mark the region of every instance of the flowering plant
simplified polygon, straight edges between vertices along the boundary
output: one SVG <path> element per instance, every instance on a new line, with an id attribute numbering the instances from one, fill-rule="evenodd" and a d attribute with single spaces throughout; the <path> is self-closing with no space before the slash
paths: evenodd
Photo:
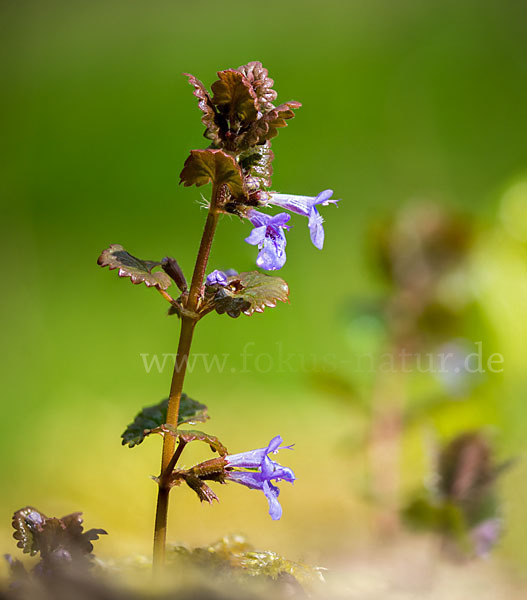
<path id="1" fill-rule="evenodd" d="M 279 450 L 283 439 L 276 435 L 267 447 L 231 455 L 216 437 L 201 431 L 181 429 L 179 425 L 208 419 L 207 407 L 183 394 L 183 384 L 195 325 L 207 314 L 214 311 L 234 318 L 243 313 L 249 315 L 288 300 L 288 286 L 283 279 L 256 271 L 244 272 L 214 270 L 206 275 L 210 250 L 220 216 L 229 213 L 249 222 L 254 227 L 244 241 L 259 248 L 256 265 L 267 272 L 281 269 L 286 261 L 286 236 L 291 216 L 285 212 L 271 214 L 262 211 L 274 207 L 307 217 L 311 240 L 321 250 L 324 242 L 323 220 L 317 208 L 335 203 L 332 190 L 324 190 L 314 197 L 276 193 L 270 190 L 273 155 L 271 141 L 301 105 L 293 101 L 274 105 L 277 95 L 267 71 L 259 62 L 251 62 L 239 68 L 220 71 L 209 93 L 201 82 L 192 75 L 187 75 L 194 90 L 209 146 L 205 149 L 192 150 L 181 171 L 180 182 L 185 186 L 213 184 L 208 213 L 190 285 L 175 259 L 169 256 L 157 261 L 138 259 L 116 243 L 103 251 L 98 260 L 99 265 L 117 269 L 120 277 L 128 277 L 135 284 L 142 283 L 157 290 L 170 305 L 169 314 L 178 316 L 181 322 L 179 343 L 169 398 L 158 404 L 143 409 L 122 435 L 123 443 L 132 447 L 138 445 L 150 434 L 157 433 L 163 436 L 161 473 L 155 480 L 159 485 L 154 534 L 154 568 L 161 568 L 164 562 L 169 494 L 172 488 L 186 482 L 202 501 L 212 502 L 218 498 L 207 482 L 225 483 L 232 481 L 263 492 L 269 504 L 269 515 L 276 521 L 282 514 L 276 482 L 283 480 L 291 483 L 296 479 L 293 471 L 272 460 L 269 455 Z M 219 456 L 184 470 L 176 468 L 185 446 L 194 441 L 206 442 Z M 174 282 L 181 293 L 175 298 L 167 291 Z"/>

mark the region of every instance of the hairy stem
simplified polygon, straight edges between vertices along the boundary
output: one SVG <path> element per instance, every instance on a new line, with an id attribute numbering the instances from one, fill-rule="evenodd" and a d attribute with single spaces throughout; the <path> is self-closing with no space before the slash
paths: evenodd
<path id="1" fill-rule="evenodd" d="M 181 329 L 176 359 L 173 374 L 170 392 L 166 423 L 177 428 L 181 395 L 195 326 L 200 317 L 197 311 L 202 293 L 203 282 L 213 239 L 219 215 L 217 204 L 219 196 L 219 188 L 213 187 L 211 202 L 195 265 L 187 303 L 184 312 L 181 317 Z M 158 572 L 163 568 L 165 560 L 167 521 L 170 489 L 168 467 L 174 468 L 181 452 L 175 453 L 175 438 L 171 435 L 165 435 L 163 441 L 161 468 L 155 521 L 154 538 L 153 563 L 154 571 Z M 178 450 L 183 450 L 183 446 L 179 446 Z"/>

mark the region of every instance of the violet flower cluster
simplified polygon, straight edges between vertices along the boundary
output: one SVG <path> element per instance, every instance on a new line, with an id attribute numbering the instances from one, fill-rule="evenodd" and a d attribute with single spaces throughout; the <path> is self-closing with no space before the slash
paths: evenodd
<path id="1" fill-rule="evenodd" d="M 287 241 L 285 235 L 285 231 L 291 228 L 287 224 L 291 216 L 283 212 L 273 216 L 251 209 L 246 215 L 254 227 L 251 233 L 245 240 L 249 244 L 258 246 L 259 252 L 256 262 L 257 266 L 266 270 L 277 270 L 282 268 L 286 261 L 286 254 L 285 249 Z M 339 200 L 331 199 L 333 191 L 329 189 L 321 192 L 315 197 L 275 193 L 269 193 L 267 204 L 279 207 L 294 213 L 307 217 L 311 240 L 315 247 L 319 249 L 323 249 L 324 239 L 323 218 L 318 211 L 317 206 L 326 206 L 330 204 L 336 204 Z"/>
<path id="2" fill-rule="evenodd" d="M 292 483 L 296 480 L 294 472 L 289 468 L 283 466 L 270 458 L 269 454 L 276 453 L 281 449 L 291 449 L 293 446 L 281 446 L 282 440 L 281 436 L 276 436 L 269 443 L 267 447 L 227 456 L 225 457 L 228 468 L 234 468 L 226 472 L 226 479 L 242 484 L 252 489 L 262 490 L 269 503 L 269 514 L 274 521 L 282 517 L 282 508 L 278 500 L 280 489 L 271 482 L 283 480 Z"/>

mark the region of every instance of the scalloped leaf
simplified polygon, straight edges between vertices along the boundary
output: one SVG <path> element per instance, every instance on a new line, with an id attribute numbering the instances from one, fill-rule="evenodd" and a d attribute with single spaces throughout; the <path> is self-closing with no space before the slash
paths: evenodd
<path id="1" fill-rule="evenodd" d="M 258 98 L 260 105 L 260 107 L 266 111 L 271 110 L 274 106 L 273 102 L 277 99 L 277 92 L 271 87 L 274 85 L 274 81 L 268 75 L 267 69 L 263 67 L 261 62 L 257 61 L 252 61 L 247 64 L 240 66 L 237 70 L 243 74 L 252 87 Z"/>
<path id="2" fill-rule="evenodd" d="M 213 301 L 214 308 L 220 314 L 226 312 L 229 316 L 236 317 L 242 312 L 248 316 L 256 312 L 263 312 L 265 307 L 275 307 L 277 301 L 288 302 L 289 289 L 287 284 L 282 278 L 266 275 L 257 271 L 250 271 L 229 277 L 225 286 L 218 286 Z"/>
<path id="3" fill-rule="evenodd" d="M 292 101 L 274 108 L 265 114 L 259 119 L 253 122 L 247 130 L 237 136 L 230 144 L 238 151 L 245 151 L 257 145 L 263 144 L 278 135 L 278 129 L 287 126 L 286 120 L 293 118 L 295 114 L 292 110 L 301 107 L 301 103 Z"/>
<path id="4" fill-rule="evenodd" d="M 228 69 L 217 73 L 219 79 L 212 84 L 211 89 L 213 93 L 212 103 L 217 106 L 219 112 L 229 121 L 230 128 L 233 132 L 241 126 L 247 126 L 261 116 L 259 110 L 259 103 L 257 95 L 250 83 L 241 72 L 233 69 Z"/>
<path id="5" fill-rule="evenodd" d="M 238 197 L 246 195 L 245 187 L 241 170 L 235 159 L 221 150 L 217 149 L 207 149 L 203 150 L 192 150 L 184 165 L 180 175 L 180 183 L 187 187 L 192 185 L 201 186 L 210 182 L 217 187 L 224 185 L 228 186 L 233 196 Z"/>
<path id="6" fill-rule="evenodd" d="M 157 287 L 165 291 L 171 284 L 171 279 L 167 274 L 161 271 L 157 272 L 151 272 L 154 268 L 160 266 L 162 262 L 154 261 L 147 261 L 136 258 L 125 250 L 121 244 L 112 244 L 109 248 L 105 249 L 98 258 L 97 262 L 100 266 L 104 267 L 108 266 L 110 270 L 119 269 L 118 274 L 121 277 L 129 277 L 133 284 L 139 284 L 144 282 L 147 287 Z"/>
<path id="7" fill-rule="evenodd" d="M 61 518 L 51 518 L 29 506 L 14 512 L 12 525 L 15 530 L 13 536 L 17 541 L 17 546 L 32 556 L 39 552 L 43 561 L 60 562 L 64 561 L 69 562 L 90 559 L 93 548 L 92 541 L 99 539 L 99 535 L 107 535 L 106 531 L 102 529 L 93 529 L 83 532 L 83 524 L 82 513 L 78 512 L 67 515 Z"/>
<path id="8" fill-rule="evenodd" d="M 161 426 L 165 424 L 168 406 L 168 398 L 156 404 L 144 408 L 137 414 L 132 423 L 128 425 L 126 429 L 121 436 L 122 440 L 122 445 L 127 445 L 131 448 L 138 445 L 143 442 L 148 435 Z M 178 420 L 178 425 L 185 423 L 204 422 L 209 418 L 206 405 L 200 403 L 190 398 L 184 392 L 181 397 Z"/>
<path id="9" fill-rule="evenodd" d="M 27 553 L 33 556 L 40 551 L 40 545 L 37 535 L 48 517 L 31 506 L 28 506 L 15 512 L 12 521 L 12 526 L 15 530 L 13 537 L 17 542 L 17 547 L 22 549 L 23 553 Z"/>
<path id="10" fill-rule="evenodd" d="M 271 139 L 277 136 L 279 128 L 283 128 L 287 126 L 286 120 L 294 118 L 295 114 L 293 110 L 302 107 L 301 102 L 291 101 L 280 105 L 264 115 L 261 120 L 264 125 L 265 123 L 265 132 L 260 133 L 259 138 L 260 143 Z M 260 124 L 260 130 L 262 127 Z"/>
<path id="11" fill-rule="evenodd" d="M 221 127 L 221 118 L 218 114 L 209 94 L 201 81 L 191 74 L 185 73 L 183 74 L 188 78 L 190 83 L 194 88 L 193 94 L 198 100 L 198 106 L 202 113 L 201 121 L 206 128 L 204 135 L 207 138 L 213 141 L 216 145 L 220 145 Z"/>

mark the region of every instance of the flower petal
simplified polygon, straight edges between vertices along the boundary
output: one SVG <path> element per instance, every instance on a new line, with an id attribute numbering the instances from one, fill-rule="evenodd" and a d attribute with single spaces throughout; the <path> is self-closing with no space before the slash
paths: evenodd
<path id="1" fill-rule="evenodd" d="M 227 479 L 236 482 L 252 489 L 263 489 L 264 480 L 260 473 L 255 472 L 241 471 L 228 471 L 226 474 Z"/>
<path id="2" fill-rule="evenodd" d="M 281 465 L 275 462 L 275 469 L 271 479 L 279 480 L 283 480 L 288 482 L 293 483 L 296 479 L 294 472 L 289 468 Z"/>
<path id="3" fill-rule="evenodd" d="M 256 261 L 257 266 L 265 270 L 269 270 L 269 271 L 281 269 L 284 265 L 286 261 L 285 244 L 286 246 L 285 235 L 277 239 L 271 239 L 268 235 L 264 241 Z"/>
<path id="4" fill-rule="evenodd" d="M 330 200 L 330 199 L 333 194 L 333 190 L 329 189 L 328 189 L 319 193 L 316 197 L 314 201 L 313 205 L 317 205 L 319 204 L 325 206 L 331 203 L 336 203 L 340 200 Z"/>
<path id="5" fill-rule="evenodd" d="M 241 468 L 256 469 L 260 467 L 267 452 L 267 448 L 263 448 L 254 450 L 236 454 L 226 456 L 225 458 L 229 466 Z"/>
<path id="6" fill-rule="evenodd" d="M 247 217 L 254 226 L 255 227 L 260 227 L 268 224 L 271 218 L 269 215 L 260 212 L 253 209 L 247 213 Z"/>
<path id="7" fill-rule="evenodd" d="M 271 217 L 268 223 L 268 226 L 279 227 L 284 227 L 289 228 L 289 226 L 285 225 L 291 218 L 291 216 L 286 213 L 278 213 L 278 214 Z"/>
<path id="8" fill-rule="evenodd" d="M 264 481 L 263 486 L 263 491 L 269 503 L 269 514 L 273 520 L 279 520 L 282 515 L 282 508 L 278 500 L 278 498 L 280 491 L 279 489 L 268 481 Z"/>
<path id="9" fill-rule="evenodd" d="M 275 479 L 276 480 L 282 480 L 282 479 L 291 483 L 295 481 L 296 478 L 293 471 L 289 468 L 283 466 L 275 461 L 274 461 L 267 456 L 265 456 L 262 462 L 261 468 L 261 472 L 262 476 L 265 480 Z"/>
<path id="10" fill-rule="evenodd" d="M 308 227 L 309 227 L 311 240 L 315 247 L 321 250 L 323 248 L 324 240 L 323 217 L 318 213 L 317 208 L 313 207 L 310 214 L 309 218 Z"/>
<path id="11" fill-rule="evenodd" d="M 263 226 L 256 227 L 252 230 L 250 234 L 245 240 L 248 243 L 252 245 L 258 245 L 263 243 L 265 238 L 267 228 L 266 225 L 261 225 Z"/>
<path id="12" fill-rule="evenodd" d="M 219 285 L 223 286 L 226 285 L 227 279 L 227 275 L 225 272 L 218 270 L 213 270 L 206 278 L 206 285 L 212 286 L 213 285 Z"/>
<path id="13" fill-rule="evenodd" d="M 269 203 L 303 216 L 308 216 L 312 205 L 315 200 L 315 197 L 284 194 L 272 193 Z"/>
<path id="14" fill-rule="evenodd" d="M 270 441 L 267 447 L 267 454 L 272 453 L 276 453 L 278 450 L 283 440 L 282 439 L 280 435 L 277 435 Z"/>

